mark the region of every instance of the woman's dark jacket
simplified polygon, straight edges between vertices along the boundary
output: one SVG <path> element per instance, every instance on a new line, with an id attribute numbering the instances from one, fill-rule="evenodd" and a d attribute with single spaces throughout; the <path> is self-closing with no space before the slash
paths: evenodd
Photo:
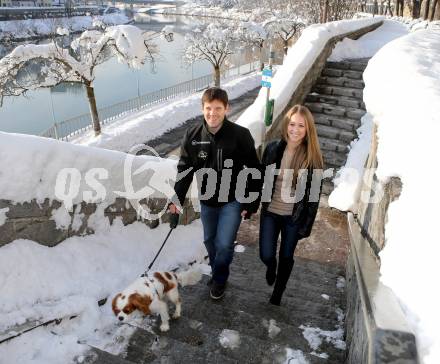
<path id="1" fill-rule="evenodd" d="M 320 178 L 322 170 L 315 171 L 312 168 L 308 169 L 306 185 L 303 197 L 300 201 L 295 202 L 292 212 L 292 220 L 299 225 L 299 229 L 298 233 L 301 239 L 309 236 L 316 216 L 319 204 L 319 198 L 321 191 L 322 178 Z M 282 157 L 287 144 L 284 140 L 276 140 L 269 143 L 265 148 L 262 159 L 262 164 L 266 167 L 275 164 L 277 169 L 280 168 Z M 273 183 L 266 187 L 266 182 L 265 184 L 265 188 L 272 188 L 271 195 L 273 197 L 277 176 L 275 173 Z M 267 209 L 269 205 L 269 202 L 262 202 L 262 212 L 264 213 Z M 314 177 L 313 182 L 313 191 L 312 188 L 312 177 Z M 312 197 L 311 201 L 308 200 Z M 265 179 L 267 181 L 267 175 Z"/>

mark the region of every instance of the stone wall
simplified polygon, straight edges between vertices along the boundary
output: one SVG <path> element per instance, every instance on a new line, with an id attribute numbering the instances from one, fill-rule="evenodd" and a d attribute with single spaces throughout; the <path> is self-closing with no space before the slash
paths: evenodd
<path id="1" fill-rule="evenodd" d="M 29 239 L 47 246 L 54 246 L 71 236 L 80 236 L 94 233 L 93 228 L 89 226 L 89 219 L 97 210 L 99 205 L 95 203 L 83 203 L 73 206 L 73 210 L 70 214 L 71 219 L 69 227 L 57 228 L 55 221 L 52 217 L 53 212 L 63 206 L 59 201 L 46 199 L 42 204 L 35 201 L 14 204 L 10 201 L 0 199 L 0 210 L 5 209 L 9 209 L 6 213 L 6 221 L 0 227 L 0 247 L 17 239 Z M 112 225 L 115 218 L 121 218 L 124 225 L 130 224 L 136 221 L 141 221 L 152 228 L 169 221 L 169 215 L 165 214 L 158 220 L 145 220 L 139 217 L 136 211 L 127 199 L 123 198 L 117 198 L 114 203 L 108 206 L 104 210 L 104 215 Z M 184 213 L 180 218 L 179 224 L 187 224 L 194 220 L 198 216 L 189 200 L 185 200 Z M 152 199 L 141 201 L 152 213 L 161 211 L 167 202 L 165 199 L 153 198 Z M 73 229 L 73 217 L 83 214 L 80 226 L 76 225 Z"/>
<path id="2" fill-rule="evenodd" d="M 320 54 L 315 60 L 312 66 L 306 75 L 292 95 L 288 104 L 274 121 L 266 136 L 266 140 L 269 141 L 281 137 L 281 127 L 284 116 L 289 109 L 294 105 L 303 103 L 307 95 L 311 90 L 313 85 L 315 84 L 323 69 L 329 56 L 330 56 L 336 43 L 340 41 L 344 38 L 357 39 L 363 35 L 374 30 L 383 24 L 380 22 L 360 29 L 356 31 L 336 36 L 329 40 Z"/>
<path id="3" fill-rule="evenodd" d="M 384 186 L 378 181 L 374 172 L 377 167 L 377 146 L 376 127 L 374 128 L 372 143 L 368 159 L 365 166 L 366 170 L 371 172 L 365 175 L 361 198 L 358 205 L 357 221 L 361 228 L 362 234 L 368 241 L 371 247 L 376 254 L 384 247 L 385 241 L 385 225 L 387 221 L 387 211 L 390 203 L 399 197 L 402 186 L 400 179 L 396 177 L 392 177 Z"/>
<path id="4" fill-rule="evenodd" d="M 380 282 L 380 261 L 378 253 L 384 247 L 385 239 L 385 225 L 387 221 L 387 212 L 390 203 L 399 197 L 401 190 L 401 183 L 399 178 L 391 178 L 384 186 L 375 177 L 375 169 L 377 165 L 377 146 L 376 131 L 375 129 L 369 155 L 365 168 L 364 183 L 361 193 L 357 214 L 348 213 L 350 241 L 350 254 L 347 261 L 346 274 L 347 309 L 346 314 L 346 341 L 348 349 L 347 363 L 351 364 L 366 363 L 418 363 L 418 357 L 415 337 L 409 328 L 405 316 L 397 299 L 392 291 Z"/>

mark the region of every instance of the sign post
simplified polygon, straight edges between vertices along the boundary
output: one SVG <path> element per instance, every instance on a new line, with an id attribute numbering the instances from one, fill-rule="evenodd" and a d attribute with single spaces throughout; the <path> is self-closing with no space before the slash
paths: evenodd
<path id="1" fill-rule="evenodd" d="M 266 105 L 265 110 L 264 121 L 266 129 L 271 126 L 273 119 L 274 103 L 274 99 L 270 99 L 270 90 L 272 82 L 272 77 L 273 75 L 272 68 L 274 57 L 274 52 L 271 44 L 270 48 L 269 59 L 269 63 L 268 68 L 264 68 L 262 72 L 262 77 L 261 86 L 267 88 L 266 99 Z M 266 135 L 264 135 L 262 139 L 263 139 L 263 150 L 265 146 L 265 140 Z"/>

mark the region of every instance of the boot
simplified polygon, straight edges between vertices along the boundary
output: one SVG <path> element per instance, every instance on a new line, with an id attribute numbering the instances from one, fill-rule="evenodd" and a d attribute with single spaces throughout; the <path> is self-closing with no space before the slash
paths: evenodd
<path id="1" fill-rule="evenodd" d="M 269 302 L 274 305 L 279 306 L 281 301 L 282 296 L 284 292 L 292 270 L 293 269 L 294 261 L 292 258 L 280 258 L 278 267 L 278 271 L 273 292 Z"/>
<path id="2" fill-rule="evenodd" d="M 277 264 L 275 259 L 274 261 L 268 264 L 267 266 L 266 277 L 266 281 L 269 286 L 272 286 L 274 283 L 276 279 L 276 272 Z"/>

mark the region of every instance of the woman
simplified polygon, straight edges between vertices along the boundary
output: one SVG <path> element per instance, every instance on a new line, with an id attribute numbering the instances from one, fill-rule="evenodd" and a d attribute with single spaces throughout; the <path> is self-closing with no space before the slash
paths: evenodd
<path id="1" fill-rule="evenodd" d="M 267 267 L 266 278 L 267 282 L 270 286 L 276 283 L 269 303 L 280 305 L 281 299 L 292 270 L 294 262 L 293 256 L 298 240 L 309 236 L 315 219 L 319 203 L 319 199 L 323 161 L 313 117 L 311 113 L 305 106 L 295 105 L 287 113 L 282 125 L 283 139 L 269 142 L 263 154 L 263 163 L 266 168 L 265 185 L 263 196 L 271 196 L 270 202 L 263 202 L 260 224 L 260 258 Z M 276 256 L 278 236 L 281 232 L 281 242 L 279 252 L 278 271 Z M 274 170 L 275 166 L 280 172 L 275 175 Z M 315 178 L 320 178 L 317 184 Z M 273 183 L 266 182 L 273 179 Z"/>

